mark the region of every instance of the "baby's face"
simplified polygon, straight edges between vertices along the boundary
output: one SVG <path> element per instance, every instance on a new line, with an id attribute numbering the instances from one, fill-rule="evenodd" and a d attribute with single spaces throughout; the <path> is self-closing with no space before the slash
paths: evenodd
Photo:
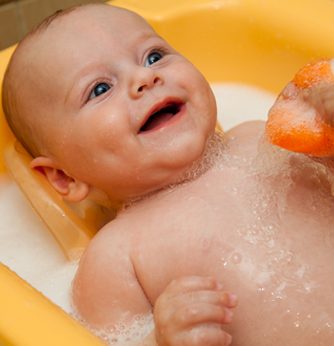
<path id="1" fill-rule="evenodd" d="M 38 43 L 41 54 L 36 57 L 38 72 L 35 78 L 36 88 L 44 101 L 43 130 L 48 141 L 48 153 L 66 173 L 102 190 L 117 201 L 132 195 L 146 193 L 169 183 L 189 168 L 193 161 L 200 157 L 209 136 L 213 133 L 216 121 L 216 106 L 213 94 L 207 82 L 195 67 L 160 38 L 144 20 L 135 14 L 108 6 L 78 9 L 52 24 L 42 36 Z"/>

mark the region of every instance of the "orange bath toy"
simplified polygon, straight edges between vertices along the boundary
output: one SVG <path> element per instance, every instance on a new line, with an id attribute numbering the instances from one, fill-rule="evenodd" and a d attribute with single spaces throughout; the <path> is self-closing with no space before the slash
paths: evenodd
<path id="1" fill-rule="evenodd" d="M 334 108 L 334 76 L 332 67 L 334 64 L 334 59 L 323 58 L 314 62 L 308 64 L 298 71 L 294 78 L 283 90 L 269 112 L 266 128 L 266 137 L 269 142 L 288 150 L 298 152 L 320 156 L 334 156 L 334 132 L 333 121 L 334 109 L 330 115 L 329 112 L 332 102 Z"/>

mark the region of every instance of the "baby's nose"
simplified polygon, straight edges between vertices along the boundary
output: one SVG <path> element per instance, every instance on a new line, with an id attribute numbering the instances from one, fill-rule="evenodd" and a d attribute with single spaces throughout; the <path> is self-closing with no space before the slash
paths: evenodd
<path id="1" fill-rule="evenodd" d="M 161 74 L 157 70 L 147 67 L 140 67 L 135 69 L 130 77 L 129 95 L 133 98 L 137 98 L 141 97 L 146 90 L 150 89 L 155 86 L 163 84 L 163 78 Z"/>

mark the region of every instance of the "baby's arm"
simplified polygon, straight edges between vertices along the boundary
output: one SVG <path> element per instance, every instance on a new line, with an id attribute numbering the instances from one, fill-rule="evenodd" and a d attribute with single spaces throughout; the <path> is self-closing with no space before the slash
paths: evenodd
<path id="1" fill-rule="evenodd" d="M 148 313 L 153 309 L 151 304 L 137 279 L 134 267 L 127 253 L 126 246 L 117 246 L 117 239 L 110 239 L 107 231 L 93 239 L 83 257 L 73 284 L 73 300 L 80 314 L 87 324 L 99 329 L 107 329 L 121 321 L 125 324 L 130 324 L 135 315 Z M 236 299 L 233 295 L 223 292 L 221 287 L 214 278 L 186 277 L 172 282 L 159 297 L 156 302 L 153 310 L 154 314 L 155 328 L 139 345 L 147 346 L 154 345 L 229 345 L 230 337 L 221 328 L 222 324 L 231 323 L 232 317 L 229 309 L 237 305 Z"/>
<path id="2" fill-rule="evenodd" d="M 82 258 L 77 272 L 73 282 L 73 290 L 72 294 L 73 302 L 84 322 L 94 328 L 107 329 L 121 321 L 125 324 L 129 324 L 137 314 L 147 314 L 152 310 L 152 306 L 142 289 L 137 279 L 134 267 L 130 258 L 129 259 L 127 244 L 122 244 L 120 237 L 117 237 L 117 230 L 110 225 L 106 225 L 92 240 L 88 246 Z M 116 237 L 112 234 L 116 231 Z"/>

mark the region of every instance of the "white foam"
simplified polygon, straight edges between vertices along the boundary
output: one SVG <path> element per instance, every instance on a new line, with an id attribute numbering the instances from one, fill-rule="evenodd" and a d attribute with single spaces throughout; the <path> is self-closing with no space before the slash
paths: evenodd
<path id="1" fill-rule="evenodd" d="M 71 282 L 78 265 L 68 263 L 62 252 L 42 223 L 38 218 L 16 185 L 11 179 L 8 174 L 2 174 L 0 181 L 0 217 L 1 221 L 0 228 L 0 261 L 40 291 L 58 305 L 68 312 L 70 311 L 70 297 L 69 295 Z"/>
<path id="2" fill-rule="evenodd" d="M 13 181 L 5 173 L 0 180 L 0 217 L 1 221 L 0 230 L 0 261 L 6 265 L 24 279 L 67 312 L 71 312 L 70 301 L 70 291 L 71 283 L 77 267 L 75 264 L 69 264 L 60 249 L 39 219 L 37 217 Z M 239 84 L 224 83 L 212 85 L 217 99 L 220 125 L 226 130 L 242 122 L 250 120 L 266 120 L 268 111 L 275 100 L 275 96 L 269 92 L 250 86 Z"/>
<path id="3" fill-rule="evenodd" d="M 129 326 L 121 322 L 114 325 L 110 326 L 106 329 L 102 330 L 95 330 L 87 326 L 88 328 L 103 340 L 106 344 L 110 345 L 114 344 L 119 343 L 123 346 L 133 346 L 137 344 L 142 340 L 153 330 L 154 326 L 153 314 L 151 313 L 144 315 L 139 315 L 135 316 L 132 322 Z"/>

